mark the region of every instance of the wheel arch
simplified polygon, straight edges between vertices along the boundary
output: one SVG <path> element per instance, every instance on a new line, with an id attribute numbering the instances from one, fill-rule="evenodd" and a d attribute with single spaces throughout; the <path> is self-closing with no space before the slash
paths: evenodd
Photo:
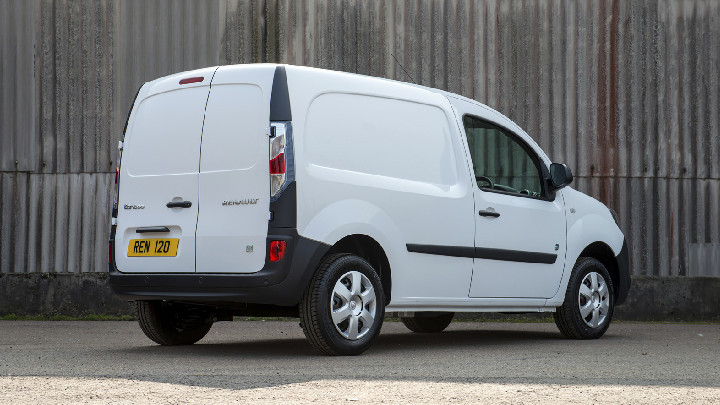
<path id="1" fill-rule="evenodd" d="M 368 261 L 377 271 L 381 281 L 383 289 L 385 306 L 389 305 L 391 298 L 392 283 L 391 270 L 388 258 L 382 246 L 374 239 L 368 235 L 360 234 L 352 234 L 344 237 L 335 243 L 326 254 L 325 256 L 340 253 L 349 253 L 354 254 Z"/>
<path id="2" fill-rule="evenodd" d="M 604 242 L 596 241 L 585 247 L 580 254 L 579 257 L 591 257 L 601 262 L 606 268 L 611 276 L 613 287 L 613 294 L 617 302 L 619 295 L 619 291 L 621 279 L 620 278 L 620 268 L 615 254 L 611 248 L 606 244 Z"/>

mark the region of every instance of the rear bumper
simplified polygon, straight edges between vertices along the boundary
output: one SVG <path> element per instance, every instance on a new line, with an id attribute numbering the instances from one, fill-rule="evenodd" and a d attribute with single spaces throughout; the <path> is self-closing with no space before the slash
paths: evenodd
<path id="1" fill-rule="evenodd" d="M 615 302 L 616 306 L 622 304 L 627 298 L 631 283 L 630 275 L 629 256 L 628 247 L 625 239 L 620 253 L 615 257 L 618 265 L 618 280 L 617 297 Z"/>
<path id="2" fill-rule="evenodd" d="M 330 246 L 298 235 L 295 228 L 271 228 L 267 240 L 267 251 L 269 255 L 269 244 L 271 240 L 286 240 L 287 248 L 284 258 L 277 262 L 270 262 L 267 256 L 264 267 L 259 272 L 245 274 L 231 273 L 124 273 L 118 270 L 113 249 L 114 243 L 114 226 L 111 235 L 111 243 L 109 281 L 112 289 L 119 297 L 129 300 L 172 300 L 194 302 L 269 304 L 281 306 L 293 306 L 299 302 L 315 269 Z"/>

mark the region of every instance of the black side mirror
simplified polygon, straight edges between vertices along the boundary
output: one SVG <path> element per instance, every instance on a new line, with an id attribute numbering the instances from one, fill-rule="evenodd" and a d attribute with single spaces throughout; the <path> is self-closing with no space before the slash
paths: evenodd
<path id="1" fill-rule="evenodd" d="M 550 179 L 553 185 L 557 190 L 571 183 L 573 179 L 573 176 L 571 170 L 567 165 L 563 164 L 555 163 L 550 164 Z"/>

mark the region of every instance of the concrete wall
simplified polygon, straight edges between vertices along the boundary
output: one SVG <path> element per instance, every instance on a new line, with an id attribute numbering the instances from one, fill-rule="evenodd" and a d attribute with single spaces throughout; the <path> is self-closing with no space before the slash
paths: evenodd
<path id="1" fill-rule="evenodd" d="M 133 96 L 142 82 L 175 72 L 219 64 L 277 62 L 321 67 L 409 81 L 397 58 L 416 82 L 469 96 L 500 110 L 527 130 L 556 161 L 569 163 L 576 176 L 575 187 L 616 208 L 630 243 L 632 271 L 637 277 L 720 276 L 720 40 L 720 2 L 709 0 L 576 1 L 572 0 L 542 1 L 481 0 L 473 1 L 350 1 L 308 0 L 140 1 L 0 0 L 0 273 L 104 273 L 116 146 Z"/>

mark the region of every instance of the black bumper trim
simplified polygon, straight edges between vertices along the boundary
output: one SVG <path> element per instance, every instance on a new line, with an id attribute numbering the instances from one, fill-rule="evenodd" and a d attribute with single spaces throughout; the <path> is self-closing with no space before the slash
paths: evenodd
<path id="1" fill-rule="evenodd" d="M 271 228 L 267 238 L 267 245 L 273 240 L 285 240 L 288 246 L 284 258 L 278 262 L 270 262 L 267 256 L 263 270 L 249 274 L 226 273 L 124 273 L 117 270 L 112 250 L 114 235 L 113 231 L 111 243 L 110 284 L 114 292 L 123 299 L 132 300 L 173 300 L 193 302 L 231 302 L 253 304 L 271 304 L 281 306 L 293 306 L 299 302 L 318 264 L 330 247 L 329 245 L 299 236 L 295 228 Z M 269 245 L 266 251 L 269 255 Z"/>

